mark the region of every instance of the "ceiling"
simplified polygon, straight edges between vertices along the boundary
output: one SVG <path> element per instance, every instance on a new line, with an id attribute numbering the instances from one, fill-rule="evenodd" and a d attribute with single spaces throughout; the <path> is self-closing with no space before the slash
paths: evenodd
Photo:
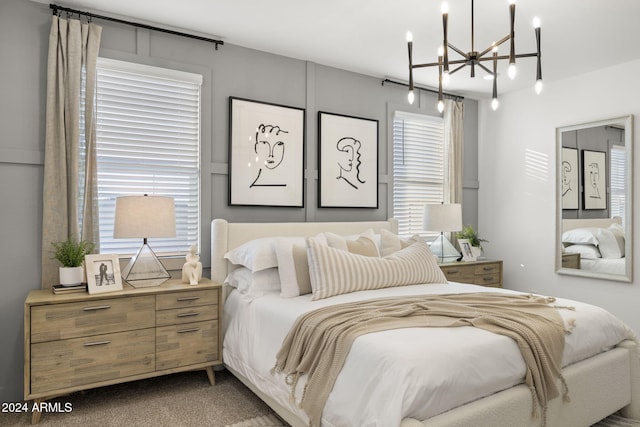
<path id="1" fill-rule="evenodd" d="M 256 49 L 377 77 L 408 81 L 408 63 L 405 33 L 412 30 L 414 63 L 437 62 L 437 48 L 442 42 L 441 2 L 433 0 L 172 0 L 66 0 L 55 4 L 159 26 L 166 26 L 222 39 L 226 43 Z M 515 40 L 517 53 L 535 53 L 535 36 L 532 25 L 533 16 L 541 18 L 542 60 L 543 79 L 546 83 L 640 58 L 640 3 L 635 0 L 517 0 L 516 5 Z M 480 52 L 509 33 L 508 0 L 476 0 L 475 5 L 475 48 Z M 449 0 L 449 42 L 465 52 L 471 51 L 471 0 Z M 447 91 L 474 98 L 487 98 L 491 96 L 491 82 L 483 79 L 484 72 L 476 70 L 476 78 L 471 79 L 467 67 L 453 75 Z M 534 89 L 536 58 L 523 58 L 518 61 L 518 77 L 512 81 L 506 77 L 506 63 L 499 68 L 498 92 L 502 93 L 529 88 Z M 414 70 L 414 79 L 417 85 L 437 87 L 437 71 L 434 67 Z M 500 54 L 508 54 L 508 43 L 501 45 Z M 450 59 L 458 59 L 458 55 L 450 52 Z"/>

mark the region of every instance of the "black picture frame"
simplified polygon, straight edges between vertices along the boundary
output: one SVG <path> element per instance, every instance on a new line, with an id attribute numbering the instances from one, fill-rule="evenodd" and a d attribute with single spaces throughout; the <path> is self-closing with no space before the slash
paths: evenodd
<path id="1" fill-rule="evenodd" d="M 378 120 L 320 111 L 318 115 L 318 208 L 364 208 L 377 209 L 379 205 L 378 182 L 378 152 L 379 124 Z"/>
<path id="2" fill-rule="evenodd" d="M 229 171 L 228 188 L 228 206 L 304 207 L 304 170 L 305 142 L 305 109 L 301 108 L 229 96 L 229 135 L 228 158 Z"/>

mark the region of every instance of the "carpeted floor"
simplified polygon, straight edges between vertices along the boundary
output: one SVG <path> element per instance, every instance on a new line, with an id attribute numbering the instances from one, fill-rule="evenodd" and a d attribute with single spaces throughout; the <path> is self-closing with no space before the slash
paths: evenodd
<path id="1" fill-rule="evenodd" d="M 70 407 L 70 412 L 44 413 L 39 425 L 43 427 L 61 426 L 68 427 L 107 427 L 111 426 L 152 427 L 160 426 L 175 427 L 187 426 L 226 427 L 267 427 L 286 426 L 264 403 L 230 373 L 225 370 L 216 372 L 216 386 L 210 387 L 205 371 L 187 372 L 79 392 L 52 400 L 61 408 Z M 0 413 L 0 426 L 23 426 L 30 425 L 31 413 Z M 611 416 L 592 427 L 640 427 L 640 422 L 625 419 L 616 415 Z"/>

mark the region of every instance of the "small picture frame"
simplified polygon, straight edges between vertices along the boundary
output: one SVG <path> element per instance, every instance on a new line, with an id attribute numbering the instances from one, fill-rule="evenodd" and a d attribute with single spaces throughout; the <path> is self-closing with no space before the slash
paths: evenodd
<path id="1" fill-rule="evenodd" d="M 587 210 L 600 209 L 607 209 L 607 193 L 606 182 L 607 172 L 606 153 L 597 151 L 582 150 L 582 170 L 583 174 L 582 178 L 583 190 L 583 209 Z"/>
<path id="2" fill-rule="evenodd" d="M 476 261 L 476 258 L 473 253 L 471 245 L 468 239 L 458 239 L 458 243 L 463 257 L 463 261 Z"/>
<path id="3" fill-rule="evenodd" d="M 92 294 L 123 290 L 118 254 L 92 254 L 85 256 L 85 265 L 87 280 L 88 293 Z"/>

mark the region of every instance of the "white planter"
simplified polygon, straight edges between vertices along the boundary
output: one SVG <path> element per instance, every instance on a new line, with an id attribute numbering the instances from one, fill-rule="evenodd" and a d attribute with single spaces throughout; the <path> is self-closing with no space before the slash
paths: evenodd
<path id="1" fill-rule="evenodd" d="M 82 283 L 84 274 L 83 267 L 59 267 L 59 274 L 60 284 L 66 286 L 77 285 Z"/>
<path id="2" fill-rule="evenodd" d="M 474 259 L 478 259 L 482 254 L 482 249 L 479 247 L 471 246 L 472 256 L 473 254 Z"/>

